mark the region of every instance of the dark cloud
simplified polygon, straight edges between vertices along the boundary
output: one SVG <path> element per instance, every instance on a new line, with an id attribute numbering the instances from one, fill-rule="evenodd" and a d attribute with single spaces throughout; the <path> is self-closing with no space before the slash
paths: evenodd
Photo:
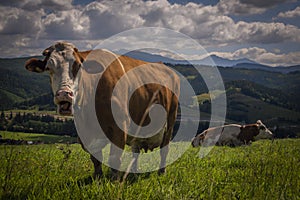
<path id="1" fill-rule="evenodd" d="M 292 2 L 294 1 L 295 3 L 295 0 L 239 0 L 242 4 L 246 4 L 251 5 L 255 7 L 262 8 L 269 8 L 276 5 L 288 2 Z"/>
<path id="2" fill-rule="evenodd" d="M 122 2 L 113 2 L 107 1 L 103 3 L 95 2 L 90 4 L 86 6 L 86 7 L 82 13 L 82 15 L 88 17 L 89 31 L 87 37 L 91 39 L 101 39 L 106 38 L 113 35 L 125 30 L 141 26 L 143 22 L 141 20 L 140 16 L 136 12 L 138 11 L 133 10 L 130 4 Z"/>
<path id="3" fill-rule="evenodd" d="M 1 25 L 0 34 L 12 35 L 17 34 L 21 34 L 26 36 L 36 34 L 41 30 L 41 17 L 43 14 L 42 12 L 38 11 L 34 13 L 25 11 L 21 9 L 13 8 L 12 8 L 8 10 L 2 7 L 0 7 L 0 17 Z"/>
<path id="4" fill-rule="evenodd" d="M 21 8 L 25 10 L 28 10 L 33 11 L 42 9 L 49 10 L 58 11 L 70 9 L 72 8 L 72 0 L 0 0 L 0 6 L 12 7 Z"/>
<path id="5" fill-rule="evenodd" d="M 88 26 L 87 22 L 85 22 L 83 17 L 81 15 L 81 11 L 73 9 L 73 10 L 59 12 L 50 14 L 42 20 L 43 24 L 43 34 L 40 36 L 48 39 L 63 40 L 85 39 L 85 34 L 87 30 L 88 32 Z"/>
<path id="6" fill-rule="evenodd" d="M 56 40 L 67 40 L 73 42 L 80 47 L 89 48 L 93 47 L 93 42 L 105 39 L 113 35 L 128 29 L 148 26 L 155 27 L 162 27 L 181 32 L 198 41 L 201 45 L 206 46 L 214 47 L 249 44 L 253 45 L 260 44 L 279 44 L 285 42 L 289 42 L 300 43 L 300 30 L 298 27 L 282 23 L 275 23 L 249 22 L 233 20 L 232 15 L 234 15 L 237 19 L 240 14 L 255 14 L 262 13 L 271 7 L 279 3 L 286 2 L 277 0 L 273 1 L 227 0 L 221 0 L 215 5 L 209 5 L 192 3 L 182 4 L 174 4 L 170 3 L 166 0 L 152 1 L 132 0 L 126 1 L 116 1 L 104 0 L 90 3 L 86 5 L 74 6 L 71 0 L 66 1 L 50 0 L 45 1 L 39 0 L 26 0 L 22 1 L 16 0 L 6 1 L 0 0 L 0 31 L 1 43 L 6 49 L 0 48 L 2 55 L 19 54 L 33 54 L 35 50 L 39 55 L 41 47 L 46 47 Z M 294 16 L 300 11 L 296 10 L 291 12 L 281 13 L 282 17 Z M 265 58 L 267 58 L 268 52 L 264 52 Z"/>

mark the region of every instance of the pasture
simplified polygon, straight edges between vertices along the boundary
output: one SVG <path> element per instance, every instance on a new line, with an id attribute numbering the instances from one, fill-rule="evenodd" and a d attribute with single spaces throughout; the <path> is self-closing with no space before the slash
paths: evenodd
<path id="1" fill-rule="evenodd" d="M 1 199 L 300 199 L 300 139 L 283 139 L 272 142 L 267 140 L 254 142 L 251 146 L 245 146 L 233 148 L 227 147 L 215 147 L 205 158 L 199 158 L 199 148 L 189 148 L 181 158 L 167 168 L 167 173 L 159 177 L 156 172 L 141 174 L 137 176 L 129 175 L 125 182 L 111 181 L 108 176 L 108 168 L 104 166 L 104 177 L 98 180 L 93 180 L 90 176 L 94 170 L 88 154 L 82 150 L 79 144 L 53 144 L 13 146 L 5 145 L 0 146 L 0 157 L 1 161 L 0 174 L 1 181 L 0 192 Z"/>

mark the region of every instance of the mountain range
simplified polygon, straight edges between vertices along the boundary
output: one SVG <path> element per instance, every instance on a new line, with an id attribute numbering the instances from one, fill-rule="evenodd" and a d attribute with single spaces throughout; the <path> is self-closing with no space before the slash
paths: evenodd
<path id="1" fill-rule="evenodd" d="M 275 72 L 288 73 L 296 71 L 300 71 L 300 65 L 283 67 L 283 66 L 272 67 L 270 66 L 261 64 L 249 59 L 245 58 L 233 60 L 220 57 L 216 55 L 214 55 L 208 56 L 202 59 L 196 60 L 179 60 L 170 58 L 155 54 L 148 53 L 143 51 L 132 51 L 120 50 L 115 53 L 121 54 L 127 55 L 127 56 L 142 60 L 149 62 L 160 62 L 172 64 L 179 64 L 190 65 L 188 64 L 196 65 L 215 66 L 228 67 L 248 69 L 258 69 L 262 70 Z M 126 53 L 124 54 L 124 52 L 128 52 Z"/>

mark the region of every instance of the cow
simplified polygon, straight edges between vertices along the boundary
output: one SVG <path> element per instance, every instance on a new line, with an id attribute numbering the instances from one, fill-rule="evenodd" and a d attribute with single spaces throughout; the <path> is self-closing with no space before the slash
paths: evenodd
<path id="1" fill-rule="evenodd" d="M 58 42 L 43 51 L 44 60 L 32 58 L 25 62 L 25 68 L 30 71 L 40 73 L 48 70 L 50 77 L 50 82 L 54 97 L 54 102 L 57 106 L 57 112 L 61 115 L 73 115 L 74 100 L 78 92 L 74 91 L 75 80 L 79 71 L 87 60 L 88 56 L 93 54 L 97 61 L 100 62 L 103 68 L 103 73 L 96 87 L 95 104 L 95 109 L 98 121 L 105 135 L 108 139 L 108 143 L 112 143 L 108 162 L 118 167 L 111 168 L 111 173 L 113 177 L 120 178 L 119 168 L 121 161 L 122 152 L 116 150 L 119 148 L 124 150 L 125 144 L 130 145 L 134 156 L 142 149 L 146 150 L 160 147 L 160 154 L 161 158 L 160 167 L 157 173 L 161 174 L 165 173 L 166 159 L 169 149 L 169 145 L 177 115 L 178 103 L 180 88 L 180 80 L 178 75 L 168 67 L 161 63 L 150 63 L 128 57 L 124 55 L 117 55 L 107 50 L 101 49 L 96 50 L 80 51 L 72 44 L 67 42 Z M 126 128 L 133 122 L 143 127 L 150 123 L 149 110 L 155 104 L 160 104 L 166 110 L 166 122 L 162 129 L 149 138 L 134 137 L 126 132 Z M 113 98 L 113 90 L 119 80 L 129 72 L 134 69 L 146 64 L 146 66 L 139 76 L 130 76 L 128 81 L 132 83 L 139 82 L 144 77 L 148 77 L 171 82 L 172 89 L 159 84 L 152 83 L 146 84 L 136 89 L 129 100 L 127 93 L 131 88 L 130 83 L 124 85 L 122 89 L 124 99 Z M 125 127 L 119 127 L 113 116 L 111 104 L 112 100 L 117 107 L 122 116 L 127 116 L 123 123 Z M 102 176 L 102 163 L 91 153 L 89 154 L 94 165 L 94 177 L 98 177 Z M 137 168 L 137 156 L 135 156 L 133 168 Z M 129 103 L 129 113 L 125 113 L 124 108 Z M 84 146 L 79 138 L 80 143 L 85 150 Z M 79 78 L 83 79 L 86 77 L 82 76 Z"/>
<path id="2" fill-rule="evenodd" d="M 211 146 L 215 144 L 219 146 L 227 145 L 230 146 L 239 146 L 245 144 L 249 144 L 253 141 L 261 139 L 272 139 L 273 135 L 271 131 L 259 120 L 254 124 L 241 125 L 235 124 L 231 124 L 217 127 L 213 127 L 208 129 L 197 135 L 192 139 L 192 147 L 203 146 Z"/>

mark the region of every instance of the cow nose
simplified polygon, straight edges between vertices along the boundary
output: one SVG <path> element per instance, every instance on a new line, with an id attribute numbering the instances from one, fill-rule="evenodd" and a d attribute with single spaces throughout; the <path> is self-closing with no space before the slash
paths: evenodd
<path id="1" fill-rule="evenodd" d="M 195 138 L 193 138 L 191 142 L 192 147 L 195 147 L 194 140 L 195 142 Z"/>
<path id="2" fill-rule="evenodd" d="M 63 97 L 61 98 L 68 97 L 73 97 L 73 92 L 68 90 L 60 90 L 56 92 L 56 97 L 58 98 Z"/>

